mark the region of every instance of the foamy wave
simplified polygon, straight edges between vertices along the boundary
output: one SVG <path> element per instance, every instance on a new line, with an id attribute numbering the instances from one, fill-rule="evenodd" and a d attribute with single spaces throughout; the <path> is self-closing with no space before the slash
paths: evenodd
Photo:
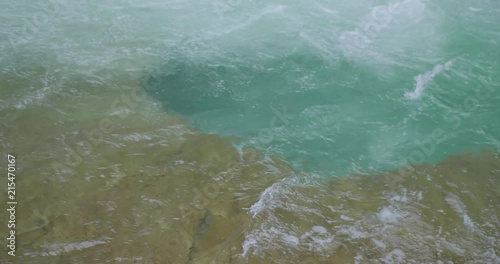
<path id="1" fill-rule="evenodd" d="M 77 250 L 81 250 L 93 247 L 97 245 L 105 244 L 109 242 L 109 239 L 103 239 L 101 240 L 92 240 L 80 242 L 63 244 L 53 244 L 41 245 L 46 250 L 43 252 L 28 252 L 23 255 L 34 257 L 39 256 L 56 256 L 62 254 L 71 252 Z"/>
<path id="2" fill-rule="evenodd" d="M 301 231 L 296 229 L 293 224 L 283 223 L 278 211 L 283 209 L 290 212 L 295 212 L 298 214 L 304 214 L 322 216 L 317 210 L 293 201 L 298 198 L 301 201 L 306 201 L 313 202 L 314 198 L 304 196 L 297 193 L 294 189 L 298 183 L 291 179 L 286 179 L 270 186 L 260 195 L 260 199 L 250 207 L 250 211 L 253 215 L 254 222 L 261 222 L 258 226 L 245 235 L 245 240 L 243 244 L 243 256 L 247 256 L 247 254 L 259 255 L 268 250 L 277 249 L 288 252 L 292 252 L 298 249 L 308 250 L 306 251 L 326 252 L 334 243 L 334 236 L 328 228 L 321 225 L 312 225 L 310 229 L 306 231 Z"/>
<path id="3" fill-rule="evenodd" d="M 475 229 L 475 225 L 474 223 L 467 213 L 467 211 L 464 204 L 461 202 L 459 197 L 453 194 L 448 194 L 446 198 L 445 199 L 448 203 L 456 212 L 462 216 L 464 223 L 466 227 L 471 229 Z"/>
<path id="4" fill-rule="evenodd" d="M 32 105 L 36 105 L 42 101 L 48 96 L 55 92 L 59 86 L 56 82 L 55 77 L 50 74 L 49 72 L 45 72 L 44 76 L 40 78 L 40 83 L 44 86 L 25 96 L 14 105 L 18 109 L 24 109 Z"/>
<path id="5" fill-rule="evenodd" d="M 425 89 L 429 82 L 430 82 L 439 74 L 443 71 L 445 70 L 449 70 L 450 69 L 452 65 L 452 61 L 449 61 L 444 64 L 439 64 L 435 66 L 432 70 L 416 76 L 414 78 L 416 82 L 415 89 L 413 92 L 406 92 L 404 96 L 408 99 L 413 100 L 420 98 L 422 96 Z"/>

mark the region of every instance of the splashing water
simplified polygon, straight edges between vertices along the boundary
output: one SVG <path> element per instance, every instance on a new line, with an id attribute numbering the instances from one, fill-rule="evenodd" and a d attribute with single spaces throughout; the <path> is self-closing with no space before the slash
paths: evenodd
<path id="1" fill-rule="evenodd" d="M 415 89 L 413 92 L 409 92 L 405 93 L 405 97 L 413 100 L 417 99 L 421 97 L 427 84 L 433 80 L 436 76 L 442 72 L 442 71 L 447 70 L 452 66 L 452 62 L 450 61 L 442 65 L 440 64 L 439 64 L 434 67 L 432 71 L 429 71 L 423 74 L 420 74 L 415 77 L 416 84 Z"/>
<path id="2" fill-rule="evenodd" d="M 500 262 L 499 156 L 500 136 L 499 30 L 500 4 L 494 1 L 409 0 L 397 1 L 279 1 L 192 1 L 120 0 L 75 2 L 71 0 L 0 2 L 0 61 L 0 143 L 5 155 L 14 154 L 18 160 L 16 228 L 16 257 L 0 254 L 0 262 L 45 263 L 101 263 L 105 262 L 180 263 L 492 263 Z M 2 224 L 0 237 L 8 237 L 10 230 Z M 0 219 L 8 219 L 7 210 L 0 210 Z M 8 186 L 5 177 L 0 186 Z"/>

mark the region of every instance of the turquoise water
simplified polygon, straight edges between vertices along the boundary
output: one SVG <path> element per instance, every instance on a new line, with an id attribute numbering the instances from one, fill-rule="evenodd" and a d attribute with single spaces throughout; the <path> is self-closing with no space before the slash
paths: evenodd
<path id="1" fill-rule="evenodd" d="M 17 156 L 17 256 L 0 255 L 1 263 L 217 263 L 496 263 L 500 262 L 500 166 L 500 90 L 500 2 L 489 0 L 416 0 L 296 1 L 218 0 L 214 1 L 140 0 L 79 1 L 65 0 L 0 2 L 0 144 L 3 155 Z M 10 231 L 1 223 L 0 237 L 7 237 Z M 8 219 L 7 211 L 1 209 L 0 219 Z M 4 204 L 8 197 L 2 193 L 0 204 Z M 7 180 L 1 177 L 0 186 L 7 186 Z"/>
<path id="2" fill-rule="evenodd" d="M 157 67 L 144 77 L 143 86 L 164 105 L 165 109 L 174 111 L 188 117 L 201 131 L 239 138 L 239 144 L 254 146 L 264 151 L 281 155 L 297 167 L 334 175 L 345 175 L 350 173 L 391 169 L 409 163 L 437 162 L 454 153 L 489 146 L 499 146 L 498 72 L 500 55 L 498 49 L 498 5 L 491 2 L 488 8 L 477 8 L 484 4 L 463 1 L 459 3 L 416 1 L 393 2 L 377 5 L 343 5 L 338 3 L 314 2 L 308 5 L 304 3 L 270 3 L 259 13 L 250 12 L 259 5 L 244 5 L 242 0 L 241 5 L 250 9 L 241 17 L 242 8 L 238 6 L 224 14 L 221 20 L 230 23 L 227 27 L 203 30 L 202 36 L 190 36 L 174 48 L 182 51 L 169 53 Z"/>

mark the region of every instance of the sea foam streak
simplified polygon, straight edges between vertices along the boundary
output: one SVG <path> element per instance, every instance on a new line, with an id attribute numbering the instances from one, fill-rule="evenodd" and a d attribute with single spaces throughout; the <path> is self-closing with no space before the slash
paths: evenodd
<path id="1" fill-rule="evenodd" d="M 449 61 L 444 64 L 439 64 L 435 66 L 432 70 L 416 76 L 414 78 L 416 82 L 415 89 L 413 92 L 406 92 L 404 96 L 408 99 L 414 100 L 419 98 L 422 96 L 425 89 L 428 83 L 432 81 L 436 76 L 444 70 L 448 70 L 450 69 L 452 65 L 452 61 Z"/>

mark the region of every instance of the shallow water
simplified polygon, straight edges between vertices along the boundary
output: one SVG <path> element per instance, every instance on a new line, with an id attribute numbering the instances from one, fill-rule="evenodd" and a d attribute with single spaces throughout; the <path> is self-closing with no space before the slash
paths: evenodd
<path id="1" fill-rule="evenodd" d="M 492 1 L 358 1 L 346 3 L 338 1 L 266 1 L 116 1 L 79 3 L 66 1 L 1 3 L 0 72 L 0 144 L 4 153 L 17 156 L 17 243 L 16 258 L 1 252 L 0 261 L 7 263 L 474 263 L 500 263 L 500 168 L 498 148 L 500 144 L 498 54 L 500 5 Z M 0 237 L 7 237 L 9 230 L 2 224 Z M 8 219 L 8 211 L 0 210 L 0 219 Z M 7 189 L 7 179 L 3 177 L 0 185 Z"/>

